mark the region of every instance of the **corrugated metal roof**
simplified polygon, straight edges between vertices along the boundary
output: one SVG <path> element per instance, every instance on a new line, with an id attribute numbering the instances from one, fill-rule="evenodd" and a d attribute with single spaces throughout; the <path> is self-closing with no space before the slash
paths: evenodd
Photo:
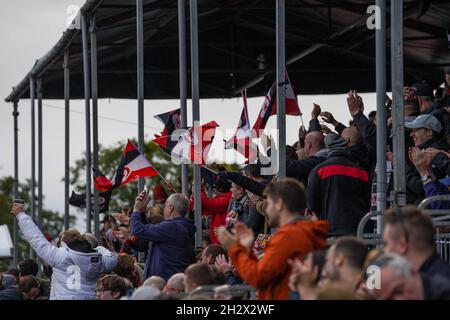
<path id="1" fill-rule="evenodd" d="M 287 69 L 298 94 L 342 93 L 351 88 L 364 92 L 375 91 L 375 31 L 366 28 L 367 8 L 373 1 L 354 0 L 350 1 L 286 0 L 286 60 L 291 62 Z M 217 1 L 199 0 L 199 38 L 200 94 L 202 98 L 237 97 L 241 88 L 252 85 L 248 92 L 249 96 L 263 96 L 274 79 L 275 49 L 275 1 L 249 0 Z M 97 30 L 99 98 L 136 98 L 136 40 L 135 0 L 88 0 L 81 10 L 89 15 L 95 13 Z M 436 86 L 442 82 L 444 70 L 450 66 L 450 57 L 447 39 L 447 30 L 450 25 L 450 2 L 438 0 L 405 0 L 404 25 L 405 83 L 425 79 Z M 179 98 L 177 0 L 144 0 L 145 52 L 145 99 Z M 44 90 L 43 99 L 63 99 L 63 52 L 68 47 L 70 54 L 71 82 L 71 98 L 76 99 L 83 98 L 81 31 L 75 29 L 67 30 L 58 42 L 33 68 L 5 100 L 12 101 L 29 97 L 29 76 L 41 76 Z M 189 11 L 187 7 L 186 31 L 189 31 Z M 187 53 L 189 62 L 189 35 L 187 34 Z M 387 24 L 389 28 L 390 18 L 388 13 Z M 388 40 L 388 62 L 389 66 L 389 44 Z M 188 86 L 190 76 L 188 67 Z"/>

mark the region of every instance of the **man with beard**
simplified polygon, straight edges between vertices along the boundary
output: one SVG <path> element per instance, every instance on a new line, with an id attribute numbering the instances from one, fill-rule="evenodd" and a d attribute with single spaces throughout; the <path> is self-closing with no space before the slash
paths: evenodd
<path id="1" fill-rule="evenodd" d="M 292 273 L 290 279 L 290 286 L 291 290 L 298 292 L 301 299 L 308 300 L 313 300 L 317 298 L 317 288 L 329 285 L 340 287 L 351 292 L 355 292 L 362 278 L 363 266 L 368 252 L 365 244 L 360 240 L 355 237 L 343 237 L 336 240 L 327 252 L 324 265 L 318 287 L 313 279 L 318 275 L 317 267 L 313 265 L 312 260 L 308 259 L 304 261 L 297 259 L 290 262 L 292 269 Z"/>
<path id="2" fill-rule="evenodd" d="M 328 281 L 339 282 L 351 288 L 355 289 L 361 279 L 362 271 L 365 259 L 368 251 L 366 245 L 360 240 L 355 237 L 343 237 L 336 240 L 330 248 L 327 253 L 321 279 L 322 282 Z"/>
<path id="3" fill-rule="evenodd" d="M 253 231 L 241 223 L 236 224 L 233 234 L 224 228 L 219 231 L 219 240 L 228 251 L 232 262 L 241 278 L 258 290 L 258 299 L 266 300 L 271 299 L 284 300 L 288 299 L 289 291 L 289 278 L 291 270 L 288 260 L 298 257 L 303 258 L 307 253 L 325 248 L 328 225 L 327 221 L 316 221 L 308 220 L 304 215 L 306 207 L 305 191 L 302 185 L 297 181 L 291 178 L 286 178 L 268 185 L 265 191 L 267 202 L 266 212 L 268 216 L 270 226 L 279 228 L 272 237 L 264 250 L 264 254 L 259 261 L 252 249 L 254 241 Z"/>

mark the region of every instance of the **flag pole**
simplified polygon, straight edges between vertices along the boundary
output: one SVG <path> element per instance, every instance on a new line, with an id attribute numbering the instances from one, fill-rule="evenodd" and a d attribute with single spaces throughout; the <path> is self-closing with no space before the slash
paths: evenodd
<path id="1" fill-rule="evenodd" d="M 301 122 L 303 127 L 305 127 L 304 122 L 302 116 L 302 114 L 300 114 L 300 116 Z"/>
<path id="2" fill-rule="evenodd" d="M 155 171 L 161 178 L 165 184 L 169 187 L 171 186 L 171 183 L 162 176 L 162 174 L 157 170 L 153 167 L 153 168 Z M 176 191 L 174 188 L 173 189 Z"/>
<path id="3" fill-rule="evenodd" d="M 215 174 L 217 174 L 217 172 L 216 172 L 210 168 L 206 166 L 202 165 L 201 166 L 201 167 L 206 169 Z"/>
<path id="4" fill-rule="evenodd" d="M 169 182 L 158 172 L 160 171 L 155 170 L 164 182 L 168 185 L 169 185 Z"/>

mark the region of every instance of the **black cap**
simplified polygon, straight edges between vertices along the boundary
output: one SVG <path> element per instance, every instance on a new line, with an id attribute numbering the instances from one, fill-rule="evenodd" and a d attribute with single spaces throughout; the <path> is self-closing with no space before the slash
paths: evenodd
<path id="1" fill-rule="evenodd" d="M 422 82 L 418 82 L 412 86 L 416 89 L 417 96 L 422 97 L 432 97 L 434 96 L 432 87 L 426 82 L 424 81 L 420 81 Z"/>
<path id="2" fill-rule="evenodd" d="M 213 188 L 220 192 L 224 193 L 229 191 L 231 187 L 231 183 L 227 180 L 223 179 L 221 179 L 220 178 L 216 180 L 213 185 Z"/>

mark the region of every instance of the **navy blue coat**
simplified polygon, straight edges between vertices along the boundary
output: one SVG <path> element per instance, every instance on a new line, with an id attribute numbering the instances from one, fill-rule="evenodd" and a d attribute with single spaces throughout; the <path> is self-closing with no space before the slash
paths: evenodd
<path id="1" fill-rule="evenodd" d="M 134 212 L 131 217 L 130 225 L 132 234 L 139 239 L 150 241 L 146 263 L 144 271 L 144 280 L 151 276 L 159 276 L 167 281 L 171 276 L 177 273 L 183 272 L 188 266 L 194 262 L 194 247 L 193 243 L 194 239 L 195 227 L 192 221 L 183 217 L 179 217 L 169 220 L 165 220 L 158 224 L 152 225 L 146 223 L 144 214 L 140 213 Z"/>
<path id="2" fill-rule="evenodd" d="M 446 261 L 442 260 L 436 252 L 435 252 L 423 263 L 419 270 L 422 275 L 429 277 L 441 276 L 450 286 L 450 265 Z"/>

